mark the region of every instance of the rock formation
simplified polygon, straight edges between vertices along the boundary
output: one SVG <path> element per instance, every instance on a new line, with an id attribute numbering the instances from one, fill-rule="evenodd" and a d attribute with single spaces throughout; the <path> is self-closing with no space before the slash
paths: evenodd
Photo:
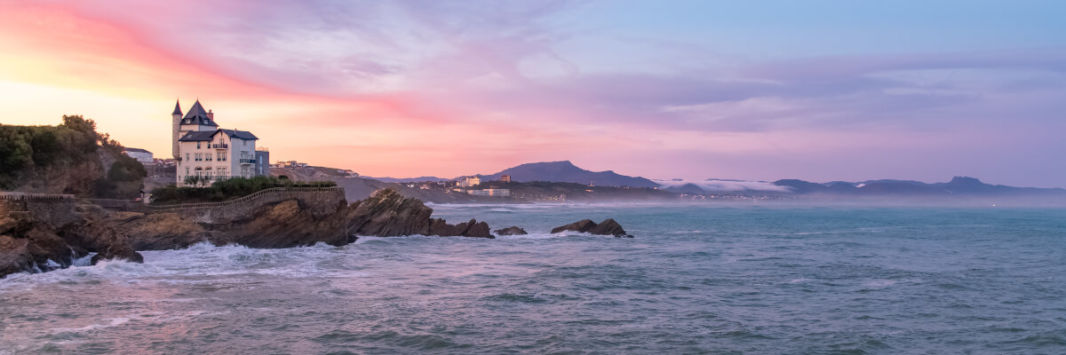
<path id="1" fill-rule="evenodd" d="M 523 229 L 516 226 L 512 226 L 506 228 L 498 229 L 493 232 L 498 235 L 504 236 L 517 235 L 525 235 L 528 233 Z"/>
<path id="2" fill-rule="evenodd" d="M 596 223 L 589 219 L 585 219 L 576 222 L 561 226 L 553 228 L 550 233 L 559 233 L 565 231 L 571 231 L 583 233 L 587 232 L 597 225 Z"/>
<path id="3" fill-rule="evenodd" d="M 143 257 L 135 250 L 160 250 L 185 248 L 200 242 L 210 242 L 217 245 L 238 244 L 258 248 L 281 248 L 312 245 L 320 242 L 338 246 L 354 242 L 358 235 L 388 237 L 392 236 L 425 235 L 494 238 L 487 223 L 474 220 L 453 225 L 441 219 L 431 219 L 432 210 L 417 199 L 405 198 L 394 190 L 379 190 L 368 198 L 349 205 L 343 198 L 343 192 L 336 198 L 316 196 L 306 198 L 296 197 L 250 206 L 240 212 L 214 213 L 214 219 L 205 221 L 196 213 L 166 212 L 152 213 L 108 211 L 93 205 L 76 205 L 71 201 L 36 206 L 20 205 L 17 211 L 9 211 L 10 204 L 0 202 L 0 278 L 12 272 L 31 271 L 70 266 L 74 259 L 96 252 L 91 262 L 110 259 L 125 259 L 141 263 Z"/>
<path id="4" fill-rule="evenodd" d="M 71 265 L 75 259 L 85 256 L 90 252 L 98 253 L 91 259 L 94 264 L 99 261 L 110 259 L 125 259 L 140 263 L 144 258 L 131 247 L 125 234 L 116 229 L 107 221 L 100 218 L 100 211 L 93 209 L 77 209 L 72 200 L 63 200 L 44 203 L 37 203 L 29 201 L 0 201 L 0 277 L 14 272 L 27 271 L 45 271 Z"/>
<path id="5" fill-rule="evenodd" d="M 600 235 L 610 235 L 621 238 L 633 238 L 633 236 L 626 233 L 619 223 L 612 219 L 608 218 L 598 224 L 588 219 L 586 219 L 569 224 L 557 227 L 552 229 L 550 233 L 558 233 L 566 231 L 570 231 Z"/>

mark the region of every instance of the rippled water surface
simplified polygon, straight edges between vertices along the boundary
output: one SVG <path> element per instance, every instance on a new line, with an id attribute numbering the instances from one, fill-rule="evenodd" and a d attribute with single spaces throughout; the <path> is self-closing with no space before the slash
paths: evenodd
<path id="1" fill-rule="evenodd" d="M 145 264 L 114 262 L 38 274 L 16 274 L 0 280 L 0 353 L 45 352 L 94 353 L 316 353 L 339 352 L 369 353 L 426 352 L 461 353 L 537 352 L 648 353 L 736 352 L 741 353 L 1066 353 L 1066 210 L 1011 209 L 861 208 L 676 206 L 535 206 L 435 206 L 438 215 L 455 221 L 476 217 L 498 227 L 521 225 L 533 234 L 494 240 L 430 237 L 362 238 L 356 245 L 269 250 L 199 245 L 186 250 L 145 252 Z M 550 227 L 583 218 L 599 219 L 615 217 L 636 239 L 547 234 Z"/>

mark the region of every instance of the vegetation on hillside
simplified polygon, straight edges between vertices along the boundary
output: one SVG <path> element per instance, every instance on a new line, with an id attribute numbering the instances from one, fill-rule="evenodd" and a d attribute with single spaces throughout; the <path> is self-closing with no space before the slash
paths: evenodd
<path id="1" fill-rule="evenodd" d="M 55 126 L 22 126 L 0 125 L 0 189 L 9 190 L 16 189 L 34 191 L 70 193 L 85 196 L 108 197 L 134 197 L 139 193 L 143 179 L 147 174 L 143 166 L 134 159 L 122 154 L 122 146 L 108 135 L 97 132 L 95 122 L 78 115 L 64 115 L 62 124 Z"/>
<path id="2" fill-rule="evenodd" d="M 332 187 L 337 185 L 333 181 L 310 182 L 298 182 L 287 179 L 263 176 L 248 178 L 234 178 L 216 181 L 207 187 L 176 187 L 174 184 L 152 190 L 152 204 L 161 204 L 190 203 L 203 202 L 218 202 L 247 195 L 265 189 L 280 187 Z"/>

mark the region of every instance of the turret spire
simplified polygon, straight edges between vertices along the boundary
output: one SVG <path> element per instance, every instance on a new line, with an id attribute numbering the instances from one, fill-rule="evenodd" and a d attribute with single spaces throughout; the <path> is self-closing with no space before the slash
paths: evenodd
<path id="1" fill-rule="evenodd" d="M 180 101 L 176 100 L 176 104 L 173 112 L 172 115 L 182 115 L 182 112 L 180 106 Z"/>

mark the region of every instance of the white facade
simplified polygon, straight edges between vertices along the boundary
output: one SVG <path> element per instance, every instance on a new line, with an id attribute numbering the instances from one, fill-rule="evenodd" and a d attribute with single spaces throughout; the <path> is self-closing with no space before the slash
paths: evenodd
<path id="1" fill-rule="evenodd" d="M 187 176 L 199 176 L 215 180 L 239 177 L 249 178 L 254 176 L 255 156 L 255 140 L 235 138 L 223 130 L 217 130 L 209 141 L 179 141 L 179 150 L 182 155 L 177 167 L 177 180 L 179 186 L 183 186 Z"/>

